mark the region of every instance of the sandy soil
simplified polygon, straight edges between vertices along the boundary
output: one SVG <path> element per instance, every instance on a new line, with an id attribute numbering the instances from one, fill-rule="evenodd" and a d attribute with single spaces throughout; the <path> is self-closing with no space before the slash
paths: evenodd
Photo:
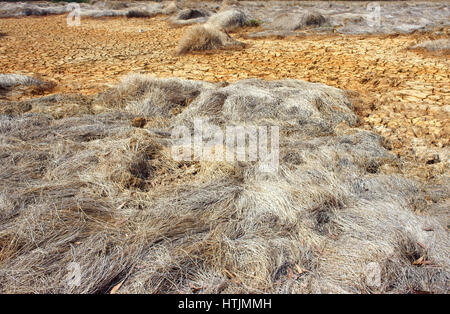
<path id="1" fill-rule="evenodd" d="M 437 32 L 406 35 L 320 35 L 301 38 L 269 39 L 250 40 L 245 37 L 245 33 L 254 32 L 255 28 L 242 30 L 231 35 L 249 45 L 246 49 L 197 53 L 179 57 L 174 54 L 178 40 L 186 28 L 172 28 L 164 16 L 148 19 L 106 18 L 102 19 L 82 18 L 80 27 L 68 27 L 65 16 L 14 18 L 0 19 L 0 30 L 7 35 L 0 37 L 0 73 L 17 73 L 37 75 L 57 82 L 58 86 L 55 92 L 91 94 L 104 89 L 107 85 L 118 81 L 121 76 L 131 72 L 150 73 L 160 77 L 177 77 L 215 82 L 236 80 L 255 77 L 269 79 L 291 78 L 323 83 L 350 91 L 364 128 L 371 129 L 386 137 L 392 146 L 394 152 L 415 163 L 414 173 L 431 180 L 435 174 L 445 172 L 445 162 L 431 165 L 430 159 L 435 153 L 440 154 L 439 160 L 447 159 L 450 134 L 450 76 L 448 55 L 425 53 L 421 51 L 406 49 L 411 45 L 427 39 L 449 37 L 450 30 L 445 28 Z"/>

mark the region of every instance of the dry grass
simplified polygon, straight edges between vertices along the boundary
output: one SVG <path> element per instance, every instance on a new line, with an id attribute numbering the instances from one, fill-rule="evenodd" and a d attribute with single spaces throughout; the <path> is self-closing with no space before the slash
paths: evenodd
<path id="1" fill-rule="evenodd" d="M 131 18 L 148 18 L 152 17 L 156 15 L 156 13 L 143 10 L 135 9 L 131 10 L 130 10 L 126 13 L 126 17 Z"/>
<path id="2" fill-rule="evenodd" d="M 179 26 L 195 24 L 202 23 L 206 22 L 209 16 L 210 16 L 210 12 L 207 11 L 202 9 L 184 9 L 180 11 L 170 19 L 171 24 L 175 26 Z"/>
<path id="3" fill-rule="evenodd" d="M 429 51 L 435 52 L 439 51 L 446 52 L 444 51 L 450 52 L 450 39 L 448 38 L 444 38 L 442 39 L 430 40 L 416 44 L 417 45 L 413 45 L 408 49 L 416 49 L 420 48 L 425 49 Z"/>
<path id="4" fill-rule="evenodd" d="M 209 18 L 207 23 L 225 31 L 230 31 L 235 29 L 241 27 L 245 26 L 249 20 L 248 16 L 242 11 L 238 9 L 232 9 L 226 10 L 213 15 Z"/>
<path id="5" fill-rule="evenodd" d="M 205 24 L 203 25 L 196 25 L 189 28 L 180 40 L 176 52 L 177 55 L 181 55 L 193 51 L 199 51 L 219 49 L 224 48 L 239 47 L 243 47 L 243 43 L 240 42 L 234 39 L 226 33 L 215 27 L 209 24 Z"/>
<path id="6" fill-rule="evenodd" d="M 53 4 L 45 3 L 41 3 L 33 4 L 35 3 L 17 2 L 12 3 L 8 2 L 0 3 L 0 17 L 8 17 L 31 16 L 41 16 L 66 13 L 71 10 L 64 4 L 59 4 L 51 3 Z"/>
<path id="7" fill-rule="evenodd" d="M 122 1 L 101 1 L 90 4 L 84 3 L 80 4 L 80 16 L 99 17 L 114 17 L 118 16 L 139 17 L 149 17 L 163 13 L 163 8 L 162 4 L 156 3 L 151 3 L 137 2 L 129 3 Z M 41 16 L 59 14 L 64 14 L 73 10 L 74 8 L 65 3 L 47 3 L 43 2 L 39 3 L 33 3 L 16 2 L 12 3 L 0 3 L 0 17 Z"/>
<path id="8" fill-rule="evenodd" d="M 326 23 L 326 20 L 324 16 L 316 12 L 310 11 L 306 11 L 298 14 L 296 13 L 284 13 L 277 16 L 269 25 L 265 26 L 270 29 L 277 30 L 293 31 L 301 29 L 308 27 L 317 27 L 322 25 Z"/>
<path id="9" fill-rule="evenodd" d="M 106 293 L 118 282 L 124 282 L 118 292 L 141 293 L 253 293 L 264 292 L 287 293 L 333 292 L 364 293 L 426 291 L 448 293 L 449 247 L 448 230 L 429 211 L 422 186 L 397 174 L 384 174 L 381 169 L 387 164 L 394 165 L 399 161 L 383 147 L 383 139 L 376 134 L 354 128 L 357 120 L 343 91 L 323 85 L 291 80 L 266 82 L 259 80 L 242 81 L 227 86 L 174 79 L 158 79 L 141 76 L 130 76 L 114 89 L 92 99 L 111 109 L 111 113 L 54 119 L 44 114 L 27 114 L 20 116 L 0 116 L 0 292 L 46 293 Z M 220 126 L 239 125 L 280 125 L 280 167 L 277 173 L 268 174 L 259 172 L 257 162 L 174 161 L 171 157 L 170 128 L 183 124 L 189 126 L 198 117 Z M 177 103 L 189 103 L 178 112 L 165 117 L 165 128 L 155 128 L 154 109 L 145 109 L 147 124 L 133 127 L 131 121 L 141 116 L 137 103 L 130 109 L 131 102 L 150 98 L 158 111 Z M 81 285 L 72 286 L 67 283 L 68 264 L 77 262 L 81 269 Z M 368 263 L 378 263 L 381 276 L 380 285 L 373 286 L 366 280 Z M 448 190 L 435 197 L 436 205 L 448 198 Z"/>
<path id="10" fill-rule="evenodd" d="M 179 9 L 178 5 L 176 1 L 172 1 L 172 2 L 167 3 L 164 7 L 162 11 L 163 14 L 167 14 L 168 15 L 176 13 Z"/>
<path id="11" fill-rule="evenodd" d="M 8 97 L 21 95 L 26 94 L 30 94 L 34 95 L 43 93 L 51 90 L 55 87 L 55 83 L 43 80 L 39 78 L 18 74 L 0 74 L 0 99 Z"/>

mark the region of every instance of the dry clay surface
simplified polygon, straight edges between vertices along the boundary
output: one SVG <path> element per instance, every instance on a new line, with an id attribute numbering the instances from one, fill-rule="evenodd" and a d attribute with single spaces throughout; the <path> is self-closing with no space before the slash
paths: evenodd
<path id="1" fill-rule="evenodd" d="M 82 18 L 80 27 L 68 27 L 65 15 L 54 16 L 0 19 L 0 72 L 36 75 L 55 81 L 58 85 L 54 92 L 91 94 L 105 89 L 107 84 L 116 83 L 121 76 L 131 72 L 148 73 L 160 77 L 177 77 L 214 82 L 233 81 L 248 78 L 278 79 L 290 78 L 323 83 L 354 92 L 356 110 L 360 117 L 363 127 L 374 130 L 388 139 L 394 151 L 419 165 L 417 173 L 424 175 L 423 169 L 432 151 L 441 152 L 440 160 L 447 158 L 445 152 L 449 142 L 450 80 L 448 54 L 432 54 L 406 48 L 427 39 L 448 38 L 450 31 L 446 28 L 421 34 L 399 35 L 314 35 L 297 38 L 251 40 L 246 37 L 248 33 L 258 31 L 258 28 L 246 28 L 230 35 L 248 45 L 245 49 L 218 51 L 177 56 L 174 52 L 180 38 L 187 27 L 171 27 L 166 16 L 160 16 L 150 19 L 128 19 L 123 17 L 103 19 Z M 442 174 L 445 161 L 435 169 Z M 76 115 L 75 111 L 67 115 Z"/>

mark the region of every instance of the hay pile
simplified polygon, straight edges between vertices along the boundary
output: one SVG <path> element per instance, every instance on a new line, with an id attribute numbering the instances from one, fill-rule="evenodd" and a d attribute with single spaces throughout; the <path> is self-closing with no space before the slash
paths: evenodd
<path id="1" fill-rule="evenodd" d="M 0 99 L 5 99 L 8 97 L 16 96 L 20 96 L 26 94 L 41 94 L 44 92 L 52 90 L 55 86 L 55 83 L 43 80 L 39 78 L 29 76 L 20 74 L 0 74 Z"/>
<path id="2" fill-rule="evenodd" d="M 43 16 L 48 15 L 63 14 L 71 10 L 66 4 L 56 3 L 47 3 L 43 2 L 34 4 L 35 3 L 17 2 L 0 2 L 0 17 L 10 17 L 33 16 Z"/>
<path id="3" fill-rule="evenodd" d="M 118 16 L 139 17 L 151 17 L 155 15 L 165 13 L 163 12 L 164 6 L 160 3 L 141 3 L 137 2 L 129 3 L 121 1 L 99 1 L 91 4 L 85 3 L 79 3 L 80 9 L 80 15 L 86 17 L 114 17 Z M 40 16 L 60 14 L 64 14 L 74 10 L 75 7 L 71 6 L 71 4 L 61 3 L 41 2 L 37 3 L 15 2 L 11 3 L 5 2 L 0 2 L 0 17 Z"/>
<path id="4" fill-rule="evenodd" d="M 209 18 L 207 23 L 220 29 L 226 31 L 230 31 L 235 29 L 241 27 L 245 26 L 248 22 L 249 18 L 246 13 L 241 10 L 237 9 L 231 9 L 229 10 L 225 10 L 220 12 L 213 15 Z"/>
<path id="5" fill-rule="evenodd" d="M 188 29 L 180 40 L 176 50 L 176 55 L 181 55 L 189 52 L 196 51 L 212 50 L 216 49 L 238 47 L 244 47 L 244 44 L 234 39 L 229 35 L 225 32 L 214 26 L 208 23 L 201 25 L 195 25 Z"/>
<path id="6" fill-rule="evenodd" d="M 441 38 L 443 39 L 430 40 L 419 43 L 415 45 L 413 45 L 408 49 L 416 49 L 420 48 L 425 49 L 429 51 L 435 52 L 440 51 L 445 51 L 450 52 L 450 39 L 446 38 Z"/>
<path id="7" fill-rule="evenodd" d="M 126 16 L 126 17 L 131 18 L 149 18 L 154 16 L 158 14 L 159 13 L 154 12 L 150 12 L 145 10 L 139 9 L 134 9 L 127 11 Z"/>
<path id="8" fill-rule="evenodd" d="M 211 15 L 209 11 L 201 9 L 191 9 L 187 8 L 189 9 L 184 9 L 180 11 L 170 19 L 171 24 L 176 26 L 180 26 L 187 25 L 203 23 L 207 21 L 209 16 Z"/>
<path id="9" fill-rule="evenodd" d="M 276 17 L 267 27 L 267 28 L 275 30 L 295 31 L 307 27 L 318 27 L 326 23 L 326 18 L 319 13 L 311 11 L 306 11 L 299 14 L 283 13 Z"/>
<path id="10" fill-rule="evenodd" d="M 323 27 L 328 21 L 325 16 L 317 12 L 308 10 L 305 10 L 299 13 L 293 12 L 284 12 L 274 17 L 269 23 L 263 24 L 264 31 L 253 32 L 247 35 L 248 38 L 264 38 L 273 37 L 277 38 L 294 37 L 304 36 L 306 35 L 298 30 L 313 30 L 317 31 L 319 30 L 323 31 Z"/>
<path id="11" fill-rule="evenodd" d="M 123 283 L 118 292 L 167 293 L 348 292 L 352 293 L 429 291 L 448 293 L 449 247 L 448 231 L 427 210 L 427 202 L 421 186 L 399 175 L 382 173 L 383 166 L 398 162 L 383 146 L 382 137 L 355 127 L 357 120 L 343 91 L 323 85 L 291 80 L 266 82 L 259 80 L 240 81 L 228 86 L 182 80 L 132 76 L 110 91 L 92 98 L 112 109 L 110 113 L 65 118 L 56 120 L 44 114 L 0 115 L 0 292 L 52 292 L 105 293 L 118 283 Z M 188 126 L 198 117 L 221 128 L 227 125 L 278 125 L 280 129 L 280 167 L 277 173 L 261 173 L 257 162 L 174 161 L 171 157 L 171 129 L 182 124 Z M 70 280 L 70 266 L 73 262 L 80 266 L 81 274 L 79 285 Z M 141 113 L 145 113 L 147 122 L 133 128 L 132 120 L 142 119 Z M 165 118 L 165 128 L 154 128 L 154 120 Z M 166 106 L 181 106 L 180 110 L 169 115 Z M 435 200 L 439 203 L 448 198 L 448 190 Z M 372 280 L 374 268 L 380 275 L 380 283 Z M 148 108 L 138 111 L 139 103 Z"/>
<path id="12" fill-rule="evenodd" d="M 404 2 L 386 1 L 369 3 L 362 1 L 339 2 L 315 1 L 298 2 L 294 3 L 290 1 L 275 1 L 266 3 L 242 2 L 240 8 L 244 9 L 253 17 L 264 22 L 263 26 L 267 29 L 263 32 L 254 33 L 250 37 L 259 38 L 276 36 L 280 37 L 293 36 L 293 29 L 307 29 L 309 33 L 331 33 L 335 32 L 347 34 L 387 34 L 410 33 L 417 31 L 427 31 L 436 28 L 444 28 L 450 25 L 450 12 L 448 4 L 441 2 L 418 2 L 405 4 Z M 310 15 L 305 19 L 305 14 Z"/>
<path id="13" fill-rule="evenodd" d="M 168 3 L 163 7 L 162 13 L 168 15 L 176 13 L 179 9 L 177 1 L 172 1 Z"/>
<path id="14" fill-rule="evenodd" d="M 163 14 L 163 5 L 160 3 L 141 3 L 137 2 L 129 3 L 121 1 L 110 1 L 108 2 L 98 2 L 91 5 L 84 5 L 81 7 L 80 14 L 81 16 L 94 17 L 106 17 L 125 16 L 129 18 L 149 18 L 155 16 L 159 14 Z"/>
<path id="15" fill-rule="evenodd" d="M 215 50 L 213 49 L 245 47 L 245 45 L 229 36 L 227 32 L 246 25 L 248 23 L 249 19 L 246 13 L 238 9 L 233 9 L 222 11 L 211 16 L 209 18 L 205 15 L 197 17 L 198 13 L 193 14 L 193 12 L 201 12 L 193 9 L 187 9 L 180 12 L 175 19 L 175 21 L 181 20 L 179 16 L 183 15 L 190 18 L 186 21 L 196 21 L 192 23 L 206 22 L 198 20 L 201 19 L 208 18 L 206 23 L 199 25 L 195 25 L 187 30 L 181 39 L 176 50 L 176 54 L 179 55 L 194 51 Z"/>

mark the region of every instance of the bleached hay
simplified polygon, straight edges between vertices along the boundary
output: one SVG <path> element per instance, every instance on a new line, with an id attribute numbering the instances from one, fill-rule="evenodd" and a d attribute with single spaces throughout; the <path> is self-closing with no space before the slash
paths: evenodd
<path id="1" fill-rule="evenodd" d="M 225 31 L 230 31 L 235 29 L 241 27 L 245 26 L 249 19 L 247 15 L 242 10 L 236 9 L 229 9 L 231 10 L 222 11 L 213 15 L 208 19 L 207 23 Z"/>
<path id="2" fill-rule="evenodd" d="M 208 24 L 202 25 L 195 25 L 188 29 L 179 42 L 176 52 L 177 55 L 181 55 L 193 51 L 198 51 L 219 49 L 223 48 L 238 47 L 243 47 L 243 43 L 240 42 L 234 39 L 229 35 L 215 26 Z"/>
<path id="3" fill-rule="evenodd" d="M 199 24 L 203 23 L 207 21 L 209 16 L 210 16 L 210 12 L 200 9 L 185 9 L 180 11 L 170 19 L 171 24 L 177 26 L 189 25 L 194 24 Z"/>
<path id="4" fill-rule="evenodd" d="M 322 15 L 316 12 L 306 11 L 301 13 L 285 13 L 281 14 L 274 19 L 271 23 L 266 26 L 266 28 L 274 30 L 278 30 L 293 31 L 312 26 L 317 27 L 322 25 L 326 22 L 326 18 Z"/>
<path id="5" fill-rule="evenodd" d="M 175 79 L 160 79 L 133 75 L 107 94 L 96 96 L 95 100 L 113 109 L 111 113 L 58 119 L 41 114 L 0 117 L 0 293 L 105 293 L 121 281 L 120 293 L 193 293 L 253 293 L 268 292 L 281 293 L 341 292 L 354 293 L 402 293 L 420 291 L 448 293 L 450 244 L 447 231 L 425 206 L 419 215 L 414 205 L 426 200 L 421 185 L 398 174 L 387 174 L 380 170 L 386 164 L 395 165 L 398 159 L 383 147 L 383 139 L 376 134 L 355 128 L 356 118 L 343 91 L 328 86 L 293 80 L 275 81 L 247 80 L 225 86 Z M 280 125 L 280 167 L 278 173 L 262 174 L 252 162 L 175 161 L 170 157 L 171 146 L 170 129 L 198 117 L 220 126 L 237 124 Z M 185 100 L 185 109 L 167 116 L 167 128 L 159 130 L 132 127 L 130 122 L 139 112 L 137 103 L 131 110 L 128 103 L 151 97 L 154 107 L 163 108 Z M 80 281 L 76 284 L 68 278 L 72 262 L 80 266 Z M 448 199 L 448 193 L 435 200 L 439 203 Z M 347 129 L 338 131 L 342 124 L 348 125 Z M 152 120 L 150 109 L 147 119 Z"/>
<path id="6" fill-rule="evenodd" d="M 30 76 L 19 74 L 0 74 L 0 96 L 6 96 L 12 92 L 18 93 L 23 92 L 23 89 L 30 88 L 34 89 L 36 91 L 43 91 L 52 89 L 55 85 L 54 83 L 46 81 Z"/>
<path id="7" fill-rule="evenodd" d="M 446 38 L 442 39 L 432 40 L 430 40 L 419 43 L 410 47 L 410 49 L 414 49 L 421 48 L 425 49 L 429 51 L 442 51 L 449 50 L 450 52 L 450 39 Z"/>

